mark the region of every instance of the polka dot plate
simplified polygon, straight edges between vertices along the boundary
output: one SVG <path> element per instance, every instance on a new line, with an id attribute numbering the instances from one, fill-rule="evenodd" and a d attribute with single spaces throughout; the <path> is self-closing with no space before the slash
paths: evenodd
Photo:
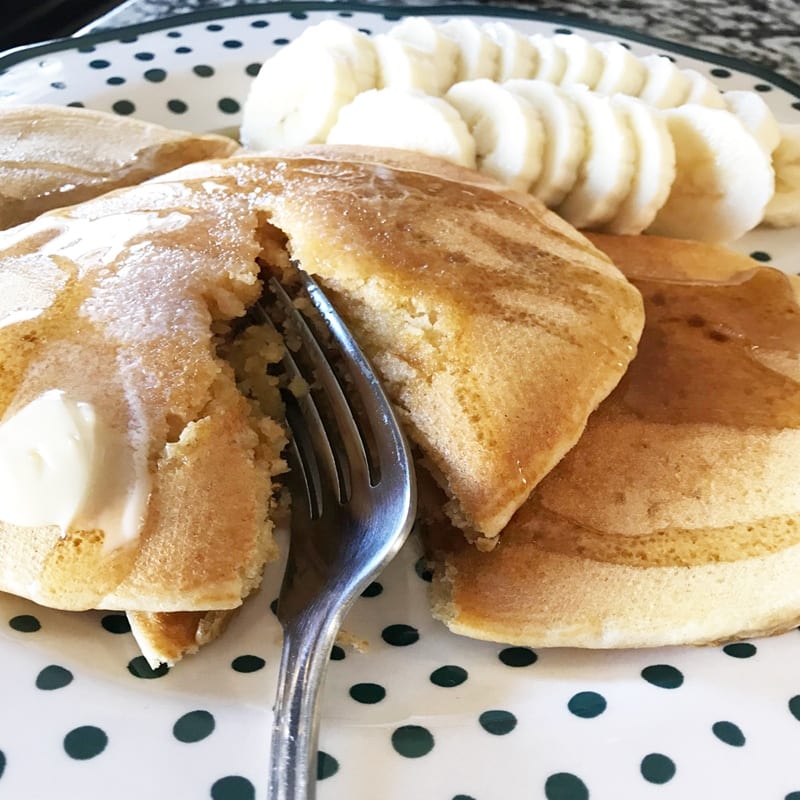
<path id="1" fill-rule="evenodd" d="M 800 630 L 773 638 L 716 647 L 610 652 L 529 649 L 472 641 L 450 634 L 427 613 L 427 576 L 413 540 L 382 577 L 366 591 L 346 621 L 347 631 L 369 644 L 365 652 L 335 648 L 325 690 L 317 768 L 320 800 L 586 800 L 681 800 L 718 797 L 746 800 L 800 800 Z M 171 670 L 150 670 L 141 659 L 121 613 L 60 613 L 0 594 L 0 798 L 27 800 L 56 796 L 71 800 L 193 798 L 248 800 L 265 797 L 271 712 L 281 635 L 271 609 L 280 579 L 280 565 L 271 565 L 259 594 L 250 599 L 223 638 Z M 368 32 L 380 32 L 402 16 L 402 10 L 348 5 L 275 3 L 206 12 L 17 50 L 0 57 L 0 104 L 35 102 L 78 104 L 197 131 L 235 127 L 248 86 L 262 61 L 309 25 L 330 17 L 342 18 Z M 483 5 L 406 10 L 415 13 L 509 18 L 525 32 L 579 31 L 592 39 L 618 38 L 638 53 L 664 53 L 714 79 L 720 86 L 760 91 L 782 122 L 800 123 L 800 86 L 731 59 L 635 34 Z M 797 269 L 798 231 L 754 231 L 736 246 L 788 271 Z"/>

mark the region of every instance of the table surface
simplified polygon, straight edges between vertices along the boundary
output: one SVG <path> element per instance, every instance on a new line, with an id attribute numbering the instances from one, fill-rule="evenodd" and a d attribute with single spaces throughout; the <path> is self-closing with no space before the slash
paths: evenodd
<path id="1" fill-rule="evenodd" d="M 739 57 L 774 70 L 785 77 L 800 83 L 800 0 L 748 0 L 741 2 L 726 0 L 602 0 L 563 0 L 559 2 L 505 2 L 498 0 L 493 4 L 541 10 L 581 19 L 589 19 L 633 30 L 718 53 Z M 201 9 L 250 4 L 258 0 L 129 0 L 89 25 L 88 29 L 116 27 L 153 20 Z M 374 5 L 431 5 L 434 0 L 396 0 Z M 456 0 L 463 5 L 470 0 Z"/>

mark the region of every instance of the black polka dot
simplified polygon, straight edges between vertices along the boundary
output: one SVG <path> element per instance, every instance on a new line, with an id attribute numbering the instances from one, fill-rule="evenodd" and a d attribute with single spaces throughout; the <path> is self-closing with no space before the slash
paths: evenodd
<path id="1" fill-rule="evenodd" d="M 127 100 L 121 100 L 114 103 L 112 106 L 114 112 L 120 115 L 129 115 L 135 113 L 135 105 L 131 102 Z"/>
<path id="2" fill-rule="evenodd" d="M 275 598 L 270 604 L 270 609 L 273 614 L 277 616 L 278 606 L 278 598 Z"/>
<path id="3" fill-rule="evenodd" d="M 89 62 L 89 67 L 96 69 L 104 69 L 110 67 L 110 62 L 104 59 L 95 59 Z"/>
<path id="4" fill-rule="evenodd" d="M 192 743 L 200 741 L 206 738 L 214 731 L 215 725 L 215 720 L 212 714 L 205 710 L 194 710 L 183 715 L 176 721 L 173 727 L 173 735 L 179 741 L 185 743 Z"/>
<path id="5" fill-rule="evenodd" d="M 0 751 L 0 777 L 1 779 L 5 769 L 6 763 L 6 759 L 5 755 L 1 749 Z"/>
<path id="6" fill-rule="evenodd" d="M 266 663 L 264 659 L 254 655 L 247 654 L 235 657 L 231 663 L 231 667 L 236 671 L 242 673 L 252 673 L 264 668 Z"/>
<path id="7" fill-rule="evenodd" d="M 658 753 L 651 753 L 644 757 L 640 765 L 640 770 L 643 778 L 647 781 L 654 784 L 663 784 L 669 782 L 674 776 L 676 772 L 676 767 L 674 763 L 668 756 Z"/>
<path id="8" fill-rule="evenodd" d="M 718 721 L 712 725 L 712 732 L 721 741 L 732 746 L 739 747 L 743 746 L 746 740 L 744 735 L 740 728 L 734 723 L 727 721 Z"/>
<path id="9" fill-rule="evenodd" d="M 428 754 L 434 748 L 434 737 L 427 728 L 416 725 L 406 725 L 398 728 L 391 734 L 391 743 L 397 753 L 407 758 L 417 758 Z"/>
<path id="10" fill-rule="evenodd" d="M 796 110 L 800 111 L 800 101 L 796 101 L 791 104 L 791 107 Z"/>
<path id="11" fill-rule="evenodd" d="M 514 714 L 504 710 L 495 709 L 482 712 L 479 718 L 479 723 L 484 730 L 489 733 L 495 735 L 505 735 L 513 731 L 517 724 L 517 720 Z"/>
<path id="12" fill-rule="evenodd" d="M 332 649 L 330 659 L 336 661 L 344 660 L 346 656 L 345 650 L 338 645 L 334 645 Z"/>
<path id="13" fill-rule="evenodd" d="M 191 48 L 187 46 L 180 46 L 176 48 L 175 49 L 175 53 L 178 54 L 187 54 L 192 52 L 192 48 Z"/>
<path id="14" fill-rule="evenodd" d="M 433 575 L 433 571 L 429 568 L 428 563 L 425 558 L 419 558 L 415 563 L 414 568 L 417 575 L 423 580 L 427 582 L 432 582 Z"/>
<path id="15" fill-rule="evenodd" d="M 663 58 L 665 58 L 673 63 L 677 63 L 675 57 L 669 54 L 663 53 L 659 55 Z"/>
<path id="16" fill-rule="evenodd" d="M 167 108 L 172 112 L 176 114 L 181 114 L 185 113 L 188 109 L 188 105 L 183 101 L 179 99 L 172 99 L 167 102 Z"/>
<path id="17" fill-rule="evenodd" d="M 41 628 L 41 624 L 35 616 L 27 614 L 13 616 L 9 621 L 9 626 L 16 631 L 24 633 L 31 633 L 39 631 Z"/>
<path id="18" fill-rule="evenodd" d="M 452 800 L 475 800 L 475 798 L 471 796 L 462 794 L 458 794 L 453 797 Z"/>
<path id="19" fill-rule="evenodd" d="M 261 20 L 256 20 L 251 23 L 251 27 L 258 29 L 262 29 L 268 27 L 270 23 L 266 20 L 260 19 Z"/>
<path id="20" fill-rule="evenodd" d="M 569 35 L 573 33 L 572 29 L 563 27 L 558 27 L 560 28 L 555 28 L 553 32 L 555 34 L 560 34 Z"/>
<path id="21" fill-rule="evenodd" d="M 167 75 L 166 71 L 162 69 L 158 68 L 154 68 L 148 70 L 144 72 L 144 78 L 149 81 L 155 83 L 162 82 L 166 79 Z"/>
<path id="22" fill-rule="evenodd" d="M 96 51 L 96 47 L 93 45 L 84 45 L 76 49 L 81 53 L 91 53 Z"/>
<path id="23" fill-rule="evenodd" d="M 230 49 L 237 49 L 242 47 L 243 43 L 239 40 L 232 39 L 230 40 L 225 40 L 223 43 L 223 47 Z"/>
<path id="24" fill-rule="evenodd" d="M 618 44 L 624 48 L 628 50 L 632 49 L 629 43 L 625 42 L 618 41 Z"/>
<path id="25" fill-rule="evenodd" d="M 169 667 L 165 664 L 161 664 L 155 670 L 151 667 L 143 656 L 137 656 L 128 663 L 128 672 L 135 677 L 142 679 L 154 679 L 162 677 L 169 672 Z"/>
<path id="26" fill-rule="evenodd" d="M 525 667 L 534 664 L 537 660 L 537 654 L 529 648 L 525 647 L 509 647 L 500 651 L 498 655 L 499 660 L 504 664 L 511 667 Z"/>
<path id="27" fill-rule="evenodd" d="M 215 70 L 210 65 L 201 64 L 193 67 L 193 72 L 200 77 L 209 77 L 214 75 Z"/>
<path id="28" fill-rule="evenodd" d="M 419 634 L 417 629 L 411 626 L 404 624 L 394 624 L 384 628 L 381 635 L 384 641 L 388 644 L 399 647 L 406 646 L 416 643 L 419 639 Z"/>
<path id="29" fill-rule="evenodd" d="M 116 634 L 127 634 L 131 631 L 129 620 L 125 614 L 115 613 L 104 615 L 101 621 L 102 627 L 108 632 Z"/>
<path id="30" fill-rule="evenodd" d="M 796 695 L 789 700 L 788 705 L 790 713 L 800 722 L 800 695 Z"/>
<path id="31" fill-rule="evenodd" d="M 326 752 L 319 750 L 317 756 L 317 780 L 323 780 L 331 777 L 339 770 L 339 763 L 335 758 Z"/>
<path id="32" fill-rule="evenodd" d="M 755 251 L 750 253 L 750 257 L 755 260 L 761 262 L 765 263 L 771 261 L 772 256 L 768 253 L 763 251 Z"/>
<path id="33" fill-rule="evenodd" d="M 169 31 L 166 35 L 170 38 L 181 38 L 183 34 L 179 31 L 173 30 L 174 31 Z"/>
<path id="34" fill-rule="evenodd" d="M 772 91 L 772 86 L 768 84 L 761 83 L 754 86 L 755 91 L 762 93 L 764 93 Z"/>
<path id="35" fill-rule="evenodd" d="M 668 689 L 672 689 L 680 687 L 683 683 L 684 679 L 683 674 L 676 668 L 669 665 L 660 664 L 646 667 L 641 672 L 641 677 L 651 684 L 658 687 Z"/>
<path id="36" fill-rule="evenodd" d="M 468 679 L 468 671 L 461 667 L 456 665 L 446 665 L 436 669 L 430 674 L 429 678 L 432 683 L 440 687 L 451 688 L 462 684 Z"/>
<path id="37" fill-rule="evenodd" d="M 568 702 L 568 708 L 570 712 L 576 716 L 583 718 L 593 718 L 598 716 L 606 710 L 607 703 L 604 697 L 598 693 L 591 691 L 584 691 L 573 695 Z"/>
<path id="38" fill-rule="evenodd" d="M 106 79 L 106 83 L 113 86 L 122 85 L 126 83 L 126 79 L 121 76 L 113 76 Z"/>
<path id="39" fill-rule="evenodd" d="M 757 651 L 756 646 L 750 643 L 742 642 L 727 644 L 723 648 L 724 653 L 729 656 L 740 659 L 749 658 L 755 655 Z"/>
<path id="40" fill-rule="evenodd" d="M 210 793 L 212 800 L 255 800 L 256 795 L 253 783 L 244 777 L 236 775 L 230 775 L 219 779 L 212 785 Z"/>
<path id="41" fill-rule="evenodd" d="M 349 693 L 351 698 L 362 704 L 375 704 L 380 702 L 386 697 L 386 691 L 384 687 L 378 684 L 372 683 L 358 683 L 350 687 Z"/>
<path id="42" fill-rule="evenodd" d="M 291 41 L 289 39 L 282 37 L 273 40 L 273 44 L 280 46 L 282 46 L 287 44 Z"/>
<path id="43" fill-rule="evenodd" d="M 290 16 L 295 19 L 300 20 L 304 20 L 308 18 L 308 16 L 305 12 L 299 11 L 290 12 Z"/>
<path id="44" fill-rule="evenodd" d="M 130 43 L 134 43 L 138 41 L 138 35 L 128 35 L 130 36 L 121 37 L 117 40 L 121 43 L 125 43 L 126 44 Z"/>
<path id="45" fill-rule="evenodd" d="M 261 63 L 257 62 L 248 64 L 245 68 L 245 71 L 248 76 L 255 77 L 259 72 L 261 67 Z"/>
<path id="46" fill-rule="evenodd" d="M 546 800 L 588 800 L 589 796 L 589 792 L 583 781 L 574 774 L 566 772 L 562 772 L 551 775 L 546 779 L 544 788 Z"/>
<path id="47" fill-rule="evenodd" d="M 794 791 L 789 793 L 785 796 L 784 800 L 800 800 L 800 791 Z M 0 769 L 0 775 L 2 771 Z"/>
<path id="48" fill-rule="evenodd" d="M 206 30 L 213 32 L 218 32 L 223 30 L 223 25 L 215 23 L 213 23 L 206 26 Z"/>
<path id="49" fill-rule="evenodd" d="M 134 54 L 134 58 L 140 61 L 151 61 L 155 59 L 154 53 L 146 51 L 141 51 L 143 52 L 138 52 Z"/>
<path id="50" fill-rule="evenodd" d="M 85 107 L 83 102 L 79 101 L 72 101 L 67 104 L 68 107 L 76 107 L 81 108 Z"/>
<path id="51" fill-rule="evenodd" d="M 51 88 L 58 90 L 61 90 L 66 89 L 66 85 L 64 82 L 60 81 L 56 81 L 51 83 L 50 84 Z"/>
<path id="52" fill-rule="evenodd" d="M 339 13 L 338 11 L 338 16 L 345 18 L 349 18 L 353 16 L 353 13 L 348 11 L 340 11 Z"/>
<path id="53" fill-rule="evenodd" d="M 718 78 L 727 78 L 731 77 L 731 72 L 724 68 L 713 68 L 710 72 L 711 75 Z"/>
<path id="54" fill-rule="evenodd" d="M 87 760 L 95 757 L 104 751 L 108 743 L 108 737 L 102 729 L 91 725 L 86 725 L 75 728 L 67 733 L 63 741 L 63 747 L 68 756 L 77 760 Z"/>
<path id="55" fill-rule="evenodd" d="M 70 684 L 73 679 L 73 674 L 67 669 L 58 665 L 49 665 L 41 670 L 37 676 L 35 683 L 37 688 L 48 691 L 62 688 Z"/>
<path id="56" fill-rule="evenodd" d="M 369 598 L 375 597 L 379 595 L 383 592 L 383 585 L 379 582 L 372 582 L 367 586 L 361 594 L 362 597 Z"/>
<path id="57" fill-rule="evenodd" d="M 387 21 L 398 21 L 403 18 L 401 14 L 394 12 L 384 13 L 383 18 Z"/>
<path id="58" fill-rule="evenodd" d="M 361 27 L 357 30 L 365 35 L 370 36 L 373 32 L 369 29 Z"/>

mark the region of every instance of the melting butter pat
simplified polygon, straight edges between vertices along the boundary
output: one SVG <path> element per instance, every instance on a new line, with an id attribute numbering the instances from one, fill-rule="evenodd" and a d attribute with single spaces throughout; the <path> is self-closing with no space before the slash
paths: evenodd
<path id="1" fill-rule="evenodd" d="M 0 425 L 0 518 L 8 523 L 23 526 L 44 526 L 55 525 L 66 531 L 80 513 L 89 496 L 98 464 L 98 424 L 93 405 L 73 400 L 60 390 L 50 390 L 39 396 Z"/>

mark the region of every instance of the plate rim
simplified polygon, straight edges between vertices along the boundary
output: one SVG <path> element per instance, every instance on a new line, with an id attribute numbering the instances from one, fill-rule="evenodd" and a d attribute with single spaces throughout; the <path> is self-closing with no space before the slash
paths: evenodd
<path id="1" fill-rule="evenodd" d="M 513 7 L 502 7 L 482 2 L 478 5 L 455 4 L 416 6 L 381 5 L 337 0 L 279 0 L 209 9 L 204 9 L 90 33 L 58 38 L 13 48 L 0 53 L 0 75 L 14 65 L 40 56 L 106 42 L 170 28 L 178 28 L 201 22 L 240 17 L 335 10 L 378 14 L 389 20 L 410 16 L 487 16 L 538 21 L 607 34 L 735 70 L 763 80 L 800 99 L 800 83 L 785 77 L 771 69 L 738 57 L 715 52 L 654 36 L 621 26 L 571 16 L 554 12 Z"/>

